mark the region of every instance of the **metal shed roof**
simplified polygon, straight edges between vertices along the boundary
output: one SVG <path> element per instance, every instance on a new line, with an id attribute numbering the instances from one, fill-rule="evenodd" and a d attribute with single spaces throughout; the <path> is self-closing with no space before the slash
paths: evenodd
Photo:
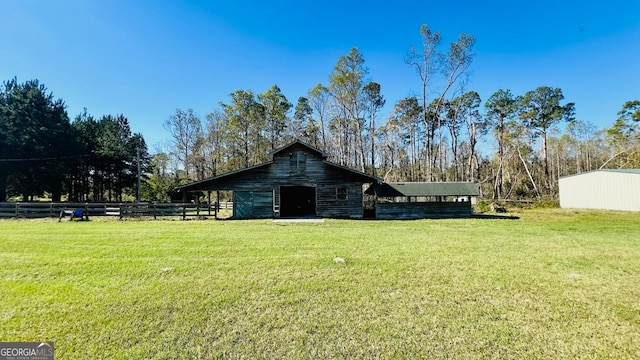
<path id="1" fill-rule="evenodd" d="M 602 169 L 601 171 L 617 172 L 622 173 L 636 174 L 640 174 L 640 169 Z"/>
<path id="2" fill-rule="evenodd" d="M 569 175 L 561 177 L 559 178 L 567 178 L 571 177 L 582 176 L 587 174 L 596 173 L 609 172 L 618 173 L 633 174 L 640 175 L 640 169 L 598 169 L 577 174 Z"/>
<path id="3" fill-rule="evenodd" d="M 397 183 L 391 183 L 375 184 L 369 187 L 364 193 L 371 195 L 375 194 L 380 197 L 421 196 L 478 196 L 479 192 L 475 184 L 470 182 L 401 182 Z"/>

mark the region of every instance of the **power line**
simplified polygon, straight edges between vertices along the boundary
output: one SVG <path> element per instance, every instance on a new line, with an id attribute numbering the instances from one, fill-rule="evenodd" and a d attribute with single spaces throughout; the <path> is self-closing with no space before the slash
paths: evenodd
<path id="1" fill-rule="evenodd" d="M 77 155 L 73 156 L 65 156 L 53 157 L 31 158 L 14 158 L 0 159 L 0 162 L 14 162 L 35 161 L 45 161 L 54 160 L 73 159 L 90 157 L 92 155 Z"/>

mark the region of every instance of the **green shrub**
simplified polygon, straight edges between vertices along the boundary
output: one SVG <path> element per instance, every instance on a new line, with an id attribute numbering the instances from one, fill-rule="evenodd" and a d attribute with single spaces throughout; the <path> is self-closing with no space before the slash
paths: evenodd
<path id="1" fill-rule="evenodd" d="M 473 208 L 474 213 L 481 213 L 479 214 L 485 213 L 491 211 L 491 201 L 483 199 L 478 199 Z"/>

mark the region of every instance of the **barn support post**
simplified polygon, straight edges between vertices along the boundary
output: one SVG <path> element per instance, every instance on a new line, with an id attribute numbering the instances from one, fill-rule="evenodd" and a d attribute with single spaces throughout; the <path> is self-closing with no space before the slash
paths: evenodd
<path id="1" fill-rule="evenodd" d="M 214 215 L 216 220 L 218 220 L 218 216 L 219 208 L 220 198 L 219 191 L 216 191 L 216 200 L 214 210 Z"/>
<path id="2" fill-rule="evenodd" d="M 186 216 L 187 198 L 187 191 L 184 191 L 182 195 L 183 195 L 182 198 L 182 219 L 183 221 L 186 220 Z"/>
<path id="3" fill-rule="evenodd" d="M 211 191 L 209 191 L 211 190 L 207 191 L 208 197 L 208 203 L 207 201 L 208 207 L 208 216 L 211 216 Z"/>

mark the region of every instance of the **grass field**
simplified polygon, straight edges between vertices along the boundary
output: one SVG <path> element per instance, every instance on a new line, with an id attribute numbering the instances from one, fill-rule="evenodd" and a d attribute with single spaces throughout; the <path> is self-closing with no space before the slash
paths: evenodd
<path id="1" fill-rule="evenodd" d="M 640 215 L 636 213 L 531 210 L 519 214 L 520 220 L 467 219 L 406 221 L 363 221 L 327 220 L 323 223 L 278 225 L 267 221 L 124 221 L 58 222 L 54 220 L 0 220 L 0 341 L 55 341 L 56 359 L 287 358 L 351 358 L 560 359 L 640 359 Z M 346 264 L 334 264 L 333 257 L 345 257 Z"/>

